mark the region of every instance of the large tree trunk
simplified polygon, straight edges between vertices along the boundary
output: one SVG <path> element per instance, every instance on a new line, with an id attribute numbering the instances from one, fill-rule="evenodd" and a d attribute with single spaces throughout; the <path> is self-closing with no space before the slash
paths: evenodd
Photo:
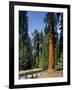
<path id="1" fill-rule="evenodd" d="M 50 28 L 50 34 L 49 47 L 49 57 L 48 61 L 49 59 L 48 64 L 48 71 L 54 71 L 55 64 L 55 60 L 54 49 L 54 28 Z"/>

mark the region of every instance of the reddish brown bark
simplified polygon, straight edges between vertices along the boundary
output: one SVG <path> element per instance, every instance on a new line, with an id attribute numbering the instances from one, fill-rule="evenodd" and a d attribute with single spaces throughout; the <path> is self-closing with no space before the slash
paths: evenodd
<path id="1" fill-rule="evenodd" d="M 55 66 L 55 61 L 54 48 L 54 31 L 51 27 L 50 34 L 49 47 L 49 57 L 48 61 L 49 59 L 48 66 L 48 71 L 53 71 Z"/>

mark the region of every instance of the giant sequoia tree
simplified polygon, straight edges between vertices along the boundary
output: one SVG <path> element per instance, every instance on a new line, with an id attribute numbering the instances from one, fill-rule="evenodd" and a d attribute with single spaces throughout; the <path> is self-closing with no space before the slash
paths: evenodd
<path id="1" fill-rule="evenodd" d="M 31 67 L 31 63 L 32 57 L 31 54 L 32 56 L 31 52 L 32 54 L 31 48 L 31 44 L 30 39 L 28 33 L 28 21 L 27 12 L 25 11 L 19 11 L 19 70 L 30 69 Z"/>
<path id="2" fill-rule="evenodd" d="M 48 50 L 49 52 L 48 65 L 48 70 L 53 70 L 53 69 L 55 66 L 55 30 L 57 30 L 58 19 L 57 16 L 58 13 L 54 13 L 50 12 L 46 14 L 46 18 L 45 18 L 47 26 L 48 24 L 49 32 L 49 46 Z"/>

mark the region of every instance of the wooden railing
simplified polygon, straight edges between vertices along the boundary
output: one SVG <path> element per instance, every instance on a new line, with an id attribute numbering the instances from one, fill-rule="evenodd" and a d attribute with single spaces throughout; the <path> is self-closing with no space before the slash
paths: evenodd
<path id="1" fill-rule="evenodd" d="M 32 77 L 33 79 L 35 74 L 37 78 L 39 73 L 40 75 L 41 70 L 42 71 L 44 70 L 42 68 L 39 68 L 35 69 L 27 70 L 19 71 L 19 78 L 25 77 L 26 80 L 28 77 L 28 75 L 31 75 L 31 79 Z"/>

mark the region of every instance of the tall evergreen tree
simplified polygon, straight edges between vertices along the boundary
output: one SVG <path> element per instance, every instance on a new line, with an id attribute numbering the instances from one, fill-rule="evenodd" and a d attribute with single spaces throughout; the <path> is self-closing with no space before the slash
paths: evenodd
<path id="1" fill-rule="evenodd" d="M 49 31 L 49 56 L 48 63 L 49 61 L 48 66 L 49 71 L 50 70 L 54 70 L 53 69 L 55 66 L 55 31 L 58 21 L 57 17 L 58 19 L 57 14 L 58 13 L 54 13 L 50 12 L 46 14 L 46 16 L 45 20 L 47 25 L 48 25 Z"/>
<path id="2" fill-rule="evenodd" d="M 59 52 L 59 59 L 63 53 L 63 13 L 61 13 L 60 18 L 60 29 L 59 27 L 60 31 L 60 40 L 59 49 L 60 47 Z"/>
<path id="3" fill-rule="evenodd" d="M 39 33 L 36 29 L 33 33 L 33 43 L 34 53 L 36 61 L 36 68 L 38 68 L 39 62 Z"/>
<path id="4" fill-rule="evenodd" d="M 43 32 L 42 30 L 39 34 L 39 54 L 41 55 L 42 54 L 43 42 Z"/>
<path id="5" fill-rule="evenodd" d="M 42 52 L 40 56 L 40 60 L 39 67 L 46 68 L 47 68 L 48 64 L 48 50 L 49 42 L 48 44 L 49 40 L 48 41 L 49 37 L 49 34 L 47 24 L 44 29 L 43 40 L 42 48 Z"/>
<path id="6" fill-rule="evenodd" d="M 31 57 L 30 59 L 31 55 L 30 57 L 31 49 L 30 50 L 31 45 L 29 41 L 31 40 L 30 39 L 28 33 L 28 21 L 27 12 L 25 11 L 19 11 L 19 70 L 31 69 L 29 68 L 31 68 Z"/>
<path id="7" fill-rule="evenodd" d="M 54 44 L 55 52 L 55 63 L 56 65 L 59 61 L 59 56 L 58 58 L 59 54 L 59 43 L 58 34 L 57 30 L 53 33 L 55 33 L 55 41 L 54 39 L 55 43 L 54 41 L 55 46 Z"/>

